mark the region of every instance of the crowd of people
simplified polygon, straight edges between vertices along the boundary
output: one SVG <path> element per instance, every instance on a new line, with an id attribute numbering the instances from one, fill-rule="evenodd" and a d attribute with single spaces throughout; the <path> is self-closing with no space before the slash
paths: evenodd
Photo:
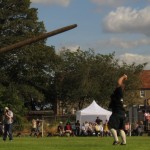
<path id="1" fill-rule="evenodd" d="M 57 133 L 61 136 L 69 135 L 74 136 L 99 136 L 103 137 L 112 136 L 112 135 L 108 126 L 108 121 L 106 120 L 103 124 L 103 121 L 98 118 L 97 118 L 95 122 L 91 122 L 85 121 L 81 126 L 79 120 L 76 121 L 76 123 L 72 123 L 68 122 L 64 125 L 63 126 L 63 122 L 60 122 L 57 128 Z M 144 132 L 144 126 L 143 121 L 138 121 L 131 125 L 128 121 L 125 123 L 124 130 L 125 134 L 128 136 L 142 136 Z M 117 133 L 118 135 L 121 133 Z"/>
<path id="2" fill-rule="evenodd" d="M 110 136 L 111 134 L 108 128 L 108 121 L 106 120 L 104 124 L 103 121 L 99 119 L 99 117 L 98 116 L 96 120 L 94 121 L 96 122 L 90 122 L 86 121 L 81 125 L 78 119 L 75 123 L 73 123 L 67 122 L 66 125 L 63 125 L 62 121 L 58 126 L 57 131 L 58 132 L 60 136 L 69 135 L 67 134 L 74 136 L 94 136 L 92 135 L 99 136 Z"/>
<path id="3" fill-rule="evenodd" d="M 100 121 L 96 122 L 92 123 L 93 122 L 87 122 L 86 120 L 86 122 L 82 124 L 81 129 L 81 135 L 84 135 L 82 136 L 87 135 L 94 135 L 103 137 L 104 136 L 110 136 L 111 135 L 109 130 L 108 127 L 108 123 L 107 119 L 103 125 L 103 122 L 102 121 L 98 122 Z"/>

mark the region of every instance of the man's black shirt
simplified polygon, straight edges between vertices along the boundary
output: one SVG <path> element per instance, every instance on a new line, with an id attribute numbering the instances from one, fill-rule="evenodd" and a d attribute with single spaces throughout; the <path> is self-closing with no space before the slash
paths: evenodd
<path id="1" fill-rule="evenodd" d="M 109 107 L 110 108 L 111 108 L 113 113 L 124 113 L 125 111 L 123 107 L 123 91 L 120 85 L 119 87 L 117 87 L 111 96 L 111 101 Z"/>

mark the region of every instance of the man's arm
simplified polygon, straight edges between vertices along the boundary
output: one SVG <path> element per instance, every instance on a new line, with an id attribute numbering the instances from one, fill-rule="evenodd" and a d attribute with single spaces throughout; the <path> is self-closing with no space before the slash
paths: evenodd
<path id="1" fill-rule="evenodd" d="M 10 119 L 13 118 L 13 113 L 9 111 L 8 113 L 7 111 L 5 115 L 8 116 L 6 117 Z"/>
<path id="2" fill-rule="evenodd" d="M 118 81 L 118 86 L 121 86 L 122 85 L 124 80 L 127 80 L 127 75 L 124 74 L 124 75 L 119 78 Z"/>

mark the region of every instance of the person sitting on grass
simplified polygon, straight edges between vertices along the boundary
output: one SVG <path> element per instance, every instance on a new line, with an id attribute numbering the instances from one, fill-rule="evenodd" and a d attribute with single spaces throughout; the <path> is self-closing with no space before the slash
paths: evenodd
<path id="1" fill-rule="evenodd" d="M 64 134 L 64 129 L 63 124 L 60 120 L 60 122 L 57 128 L 57 133 L 58 131 L 59 136 L 63 136 Z"/>
<path id="2" fill-rule="evenodd" d="M 99 126 L 96 122 L 95 125 L 95 135 L 98 136 L 100 135 L 100 124 Z"/>
<path id="3" fill-rule="evenodd" d="M 65 134 L 68 135 L 72 135 L 72 131 L 71 124 L 68 122 L 67 121 L 65 128 Z"/>
<path id="4" fill-rule="evenodd" d="M 81 127 L 81 134 L 79 135 L 83 136 L 86 136 L 87 135 L 86 126 L 85 128 L 85 123 L 83 123 Z"/>
<path id="5" fill-rule="evenodd" d="M 139 126 L 138 122 L 135 122 L 133 125 L 132 136 L 138 136 L 138 126 Z"/>
<path id="6" fill-rule="evenodd" d="M 93 128 L 91 121 L 90 123 L 89 121 L 89 125 L 87 131 L 88 135 L 91 135 L 89 136 L 93 135 L 93 131 L 94 133 Z"/>
<path id="7" fill-rule="evenodd" d="M 138 131 L 138 136 L 142 136 L 144 132 L 144 128 L 143 121 L 140 121 L 139 124 L 137 131 Z"/>
<path id="8" fill-rule="evenodd" d="M 127 121 L 125 124 L 125 129 L 124 130 L 127 136 L 128 135 L 129 137 L 130 127 L 130 123 Z"/>
<path id="9" fill-rule="evenodd" d="M 103 126 L 104 125 L 100 124 L 95 123 L 95 132 L 96 136 L 101 136 L 102 138 L 103 134 Z"/>
<path id="10" fill-rule="evenodd" d="M 103 136 L 110 136 L 110 132 L 108 126 L 108 120 L 106 120 L 103 126 Z"/>

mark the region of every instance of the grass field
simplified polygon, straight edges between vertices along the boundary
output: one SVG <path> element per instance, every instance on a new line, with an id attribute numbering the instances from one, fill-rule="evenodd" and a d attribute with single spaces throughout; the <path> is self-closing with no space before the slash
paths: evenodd
<path id="1" fill-rule="evenodd" d="M 112 137 L 102 137 L 104 138 L 98 137 L 47 137 L 41 138 L 27 137 L 13 138 L 15 139 L 11 142 L 7 140 L 7 141 L 0 140 L 0 150 L 150 150 L 150 136 L 146 136 L 142 137 L 127 137 L 127 145 L 125 146 L 118 145 L 114 146 L 112 144 L 113 140 Z"/>

